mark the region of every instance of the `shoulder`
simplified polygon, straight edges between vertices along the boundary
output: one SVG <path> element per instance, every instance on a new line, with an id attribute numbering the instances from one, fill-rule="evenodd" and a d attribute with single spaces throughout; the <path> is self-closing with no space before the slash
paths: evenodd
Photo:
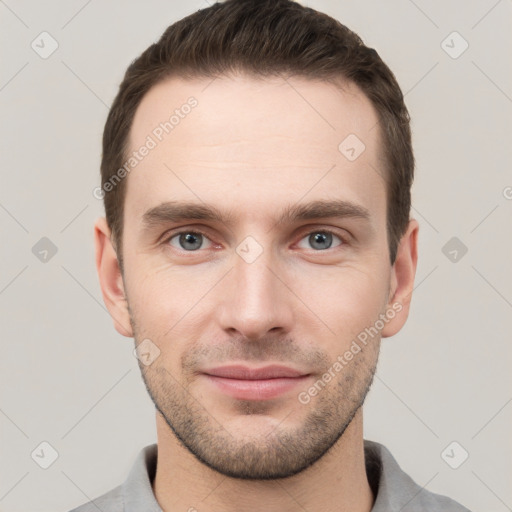
<path id="1" fill-rule="evenodd" d="M 123 512 L 126 510 L 143 510 L 146 512 L 162 512 L 154 496 L 152 489 L 152 481 L 155 475 L 157 458 L 157 444 L 152 444 L 147 446 L 140 450 L 126 479 L 123 483 L 102 495 L 70 511 L 71 512 Z"/>
<path id="2" fill-rule="evenodd" d="M 420 486 L 407 474 L 401 468 L 390 452 L 384 445 L 371 441 L 365 440 L 365 460 L 368 478 L 376 497 L 372 512 L 394 511 L 409 512 L 470 512 L 467 508 L 448 497 L 431 492 Z"/>
<path id="3" fill-rule="evenodd" d="M 103 512 L 124 512 L 124 507 L 122 491 L 122 484 L 93 500 L 83 504 L 69 512 L 98 512 L 99 510 Z"/>
<path id="4" fill-rule="evenodd" d="M 422 489 L 418 496 L 418 498 L 409 508 L 405 508 L 403 512 L 413 512 L 417 510 L 448 512 L 471 512 L 466 507 L 446 496 L 441 495 Z"/>

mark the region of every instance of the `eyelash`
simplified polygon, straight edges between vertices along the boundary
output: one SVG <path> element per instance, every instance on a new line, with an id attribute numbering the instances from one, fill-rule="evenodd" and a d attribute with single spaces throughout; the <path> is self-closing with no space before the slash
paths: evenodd
<path id="1" fill-rule="evenodd" d="M 342 243 L 335 247 L 322 250 L 318 250 L 310 249 L 317 253 L 327 252 L 332 249 L 337 249 L 349 244 L 348 237 L 342 236 L 337 232 L 333 230 L 327 229 L 315 229 L 305 233 L 302 237 L 298 240 L 301 241 L 312 234 L 319 233 L 330 234 L 340 239 Z M 197 228 L 192 229 L 182 229 L 175 232 L 167 233 L 162 241 L 162 244 L 167 244 L 175 237 L 185 233 L 200 234 L 211 242 L 212 242 L 209 237 L 207 233 Z M 182 248 L 180 252 L 196 253 L 201 250 L 191 251 L 186 251 Z"/>

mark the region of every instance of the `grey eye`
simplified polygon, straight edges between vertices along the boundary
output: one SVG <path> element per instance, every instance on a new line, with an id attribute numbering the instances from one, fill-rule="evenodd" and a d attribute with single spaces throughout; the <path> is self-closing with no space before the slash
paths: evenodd
<path id="1" fill-rule="evenodd" d="M 190 231 L 178 233 L 169 239 L 169 243 L 174 247 L 178 249 L 182 249 L 188 251 L 195 251 L 198 249 L 200 249 L 205 239 L 208 240 L 201 233 Z M 176 245 L 176 240 L 179 245 Z"/>
<path id="2" fill-rule="evenodd" d="M 301 242 L 306 239 L 310 247 L 319 251 L 328 249 L 332 247 L 333 241 L 333 237 L 336 238 L 342 242 L 341 238 L 334 234 L 330 232 L 326 231 L 314 231 L 309 234 L 301 240 Z M 341 243 L 336 244 L 341 246 Z"/>

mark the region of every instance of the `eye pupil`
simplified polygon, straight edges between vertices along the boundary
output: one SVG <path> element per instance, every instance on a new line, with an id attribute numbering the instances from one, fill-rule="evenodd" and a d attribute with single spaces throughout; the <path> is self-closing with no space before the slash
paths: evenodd
<path id="1" fill-rule="evenodd" d="M 311 235 L 310 236 L 310 242 L 312 246 L 313 247 L 319 249 L 328 249 L 332 244 L 332 234 L 329 233 L 319 232 Z M 327 247 L 321 245 L 320 247 L 314 245 L 318 243 L 321 244 L 327 244 Z"/>

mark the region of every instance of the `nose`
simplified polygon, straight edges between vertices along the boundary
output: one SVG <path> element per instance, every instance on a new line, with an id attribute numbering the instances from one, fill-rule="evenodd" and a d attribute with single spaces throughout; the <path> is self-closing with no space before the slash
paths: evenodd
<path id="1" fill-rule="evenodd" d="M 233 254 L 233 268 L 227 277 L 228 281 L 217 309 L 218 318 L 223 330 L 232 334 L 240 335 L 249 340 L 259 340 L 271 331 L 275 334 L 279 331 L 283 334 L 289 333 L 294 323 L 293 312 L 297 309 L 293 293 L 289 288 L 283 265 L 279 265 L 276 258 L 268 251 L 264 250 L 255 261 L 246 260 L 237 253 Z"/>

